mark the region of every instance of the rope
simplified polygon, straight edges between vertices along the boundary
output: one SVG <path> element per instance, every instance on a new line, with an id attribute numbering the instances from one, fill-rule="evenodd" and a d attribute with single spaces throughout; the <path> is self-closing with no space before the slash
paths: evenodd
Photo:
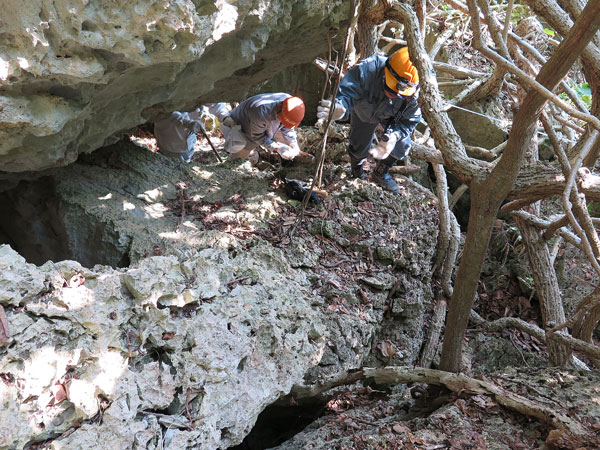
<path id="1" fill-rule="evenodd" d="M 476 115 L 480 116 L 485 117 L 491 120 L 502 123 L 506 122 L 505 119 L 501 119 L 488 115 L 474 111 L 461 107 L 455 105 L 450 103 L 445 103 L 445 106 L 449 108 L 453 108 L 457 109 Z"/>

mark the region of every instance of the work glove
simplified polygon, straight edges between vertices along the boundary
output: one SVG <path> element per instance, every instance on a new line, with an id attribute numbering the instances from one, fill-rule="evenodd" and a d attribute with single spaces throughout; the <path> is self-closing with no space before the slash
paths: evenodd
<path id="1" fill-rule="evenodd" d="M 278 142 L 272 141 L 268 146 L 269 150 L 277 152 L 283 159 L 290 160 L 294 159 L 300 152 L 298 145 L 291 146 Z"/>
<path id="2" fill-rule="evenodd" d="M 320 106 L 317 107 L 317 118 L 320 120 L 327 120 L 331 106 L 331 101 L 322 99 L 320 102 Z M 339 102 L 335 102 L 334 110 L 332 120 L 338 120 L 342 118 L 346 113 L 346 109 Z"/>
<path id="3" fill-rule="evenodd" d="M 237 124 L 235 122 L 230 116 L 225 116 L 222 123 L 226 126 L 228 127 L 232 127 Z"/>
<path id="4" fill-rule="evenodd" d="M 386 158 L 391 154 L 395 147 L 397 142 L 397 137 L 394 133 L 389 135 L 383 135 L 381 139 L 378 144 L 372 147 L 369 152 L 373 158 L 378 160 L 382 160 Z"/>

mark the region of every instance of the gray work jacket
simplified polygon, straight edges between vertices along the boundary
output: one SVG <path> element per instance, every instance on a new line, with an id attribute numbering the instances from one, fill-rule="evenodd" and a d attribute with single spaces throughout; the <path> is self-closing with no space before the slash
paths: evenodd
<path id="1" fill-rule="evenodd" d="M 199 129 L 199 121 L 202 115 L 202 110 L 199 108 L 191 112 L 184 112 L 174 111 L 165 119 L 155 122 L 154 127 L 154 132 L 159 149 L 164 152 L 179 154 L 192 151 L 197 140 L 196 133 Z"/>
<path id="2" fill-rule="evenodd" d="M 241 126 L 242 131 L 248 140 L 248 144 L 245 149 L 252 149 L 260 145 L 268 146 L 273 140 L 275 135 L 280 131 L 287 145 L 297 145 L 296 132 L 283 126 L 277 117 L 277 108 L 282 101 L 291 96 L 285 93 L 266 93 L 253 96 L 243 101 L 232 111 L 230 115 L 235 122 Z"/>

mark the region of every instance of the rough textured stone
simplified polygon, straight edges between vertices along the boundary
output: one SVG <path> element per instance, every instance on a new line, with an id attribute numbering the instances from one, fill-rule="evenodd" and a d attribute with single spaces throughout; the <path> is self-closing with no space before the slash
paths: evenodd
<path id="1" fill-rule="evenodd" d="M 188 110 L 199 103 L 209 101 L 238 101 L 252 89 L 288 67 L 311 62 L 313 58 L 327 49 L 326 31 L 331 26 L 340 26 L 349 16 L 349 4 L 343 1 L 297 0 L 244 1 L 240 2 L 179 0 L 154 2 L 149 0 L 84 2 L 72 0 L 57 0 L 50 3 L 40 0 L 25 3 L 15 0 L 3 2 L 3 13 L 0 19 L 0 147 L 0 167 L 7 172 L 24 172 L 69 164 L 77 159 L 78 154 L 92 151 L 117 140 L 121 132 L 176 109 Z"/>
<path id="2" fill-rule="evenodd" d="M 18 305 L 21 301 L 26 300 L 43 290 L 44 286 L 44 278 L 35 268 L 32 264 L 28 264 L 22 256 L 15 252 L 7 245 L 0 245 L 0 303 L 7 305 Z"/>
<path id="3" fill-rule="evenodd" d="M 280 219 L 284 193 L 271 188 L 272 177 L 239 160 L 214 165 L 182 164 L 126 142 L 90 154 L 69 167 L 52 170 L 40 184 L 53 186 L 53 203 L 64 215 L 62 235 L 67 236 L 71 254 L 81 256 L 82 262 L 52 258 L 39 267 L 28 263 L 8 246 L 0 247 L 4 266 L 0 286 L 11 332 L 10 342 L 0 348 L 1 396 L 0 424 L 11 429 L 1 437 L 0 448 L 18 448 L 48 439 L 55 449 L 88 448 L 228 448 L 241 442 L 265 408 L 293 389 L 366 363 L 382 365 L 394 360 L 414 364 L 422 341 L 422 323 L 432 295 L 426 283 L 434 252 L 437 225 L 430 205 L 423 205 L 423 194 L 406 185 L 400 195 L 394 197 L 367 183 L 349 183 L 340 194 L 331 194 L 333 220 L 349 225 L 343 215 L 362 214 L 357 208 L 372 208 L 377 201 L 394 227 L 371 211 L 353 225 L 339 228 L 342 237 L 381 245 L 399 232 L 424 247 L 404 257 L 421 270 L 416 275 L 363 256 L 358 248 L 346 250 L 355 263 L 339 272 L 322 264 L 333 256 L 335 263 L 341 262 L 338 247 L 333 248 L 301 226 L 302 236 L 292 246 L 279 248 L 261 238 L 270 236 L 269 221 Z M 224 231 L 230 218 L 211 215 L 203 211 L 217 211 L 225 205 L 244 214 L 245 225 L 261 232 L 243 241 Z M 370 355 L 383 337 L 399 350 L 393 359 Z M 383 317 L 392 281 L 390 272 L 404 283 L 394 296 L 390 320 Z M 91 259 L 108 247 L 117 249 L 119 239 L 130 244 L 101 261 Z M 26 239 L 42 244 L 47 234 L 30 232 Z M 106 233 L 90 233 L 90 225 L 102 222 Z M 394 259 L 403 250 L 394 243 L 388 244 Z M 123 258 L 133 263 L 123 268 L 110 267 Z M 184 215 L 180 209 L 182 197 L 187 199 Z M 229 201 L 238 197 L 243 207 Z M 364 272 L 363 281 L 353 270 Z"/>
<path id="4" fill-rule="evenodd" d="M 183 276 L 172 257 L 151 257 L 123 274 L 111 269 L 101 272 L 88 272 L 88 277 L 81 286 L 56 288 L 40 301 L 27 303 L 26 311 L 9 310 L 7 314 L 13 333 L 6 349 L 0 356 L 0 372 L 22 382 L 3 387 L 3 408 L 0 421 L 3 425 L 19 417 L 19 424 L 4 439 L 4 448 L 21 447 L 31 439 L 60 434 L 81 420 L 93 417 L 99 410 L 98 394 L 112 404 L 105 412 L 102 426 L 87 426 L 56 442 L 55 448 L 73 448 L 98 435 L 106 424 L 112 421 L 111 432 L 120 443 L 117 448 L 127 448 L 135 432 L 149 429 L 135 417 L 142 411 L 156 411 L 174 407 L 173 414 L 184 414 L 188 406 L 193 410 L 197 430 L 189 436 L 203 448 L 225 448 L 240 441 L 252 426 L 261 410 L 300 381 L 306 370 L 318 362 L 324 328 L 304 293 L 306 281 L 279 265 L 284 259 L 278 250 L 260 244 L 248 252 L 231 259 L 226 249 L 207 249 L 186 263 L 190 283 L 197 307 L 187 312 L 176 307 L 171 311 L 156 308 L 161 298 L 181 296 Z M 205 284 L 206 264 L 212 266 L 222 285 L 210 303 L 200 303 L 205 290 L 214 293 L 214 286 Z M 230 281 L 244 274 L 253 275 L 253 283 L 232 288 Z M 51 389 L 58 384 L 66 388 L 67 399 L 58 403 Z M 38 276 L 54 276 L 55 266 L 46 265 L 47 275 L 40 268 Z M 27 322 L 28 314 L 35 314 L 39 319 Z M 190 419 L 184 416 L 186 429 Z M 198 402 L 190 407 L 190 399 Z"/>

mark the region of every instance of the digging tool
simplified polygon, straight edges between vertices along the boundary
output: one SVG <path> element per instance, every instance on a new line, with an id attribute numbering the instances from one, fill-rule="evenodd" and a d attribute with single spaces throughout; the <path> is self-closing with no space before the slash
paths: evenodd
<path id="1" fill-rule="evenodd" d="M 200 128 L 201 132 L 208 142 L 212 150 L 215 154 L 220 163 L 224 162 L 223 161 L 209 137 L 205 130 L 203 126 L 200 126 Z"/>

